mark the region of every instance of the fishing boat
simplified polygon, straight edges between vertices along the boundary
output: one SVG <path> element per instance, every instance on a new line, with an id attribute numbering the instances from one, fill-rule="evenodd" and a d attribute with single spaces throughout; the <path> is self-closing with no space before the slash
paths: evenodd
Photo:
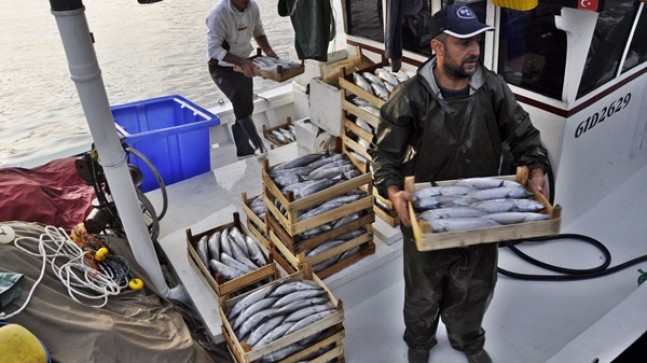
<path id="1" fill-rule="evenodd" d="M 603 242 L 613 257 L 613 266 L 646 254 L 644 239 L 647 232 L 643 217 L 647 203 L 647 116 L 647 13 L 644 1 L 466 1 L 483 21 L 496 27 L 482 39 L 482 62 L 504 78 L 542 135 L 552 166 L 551 181 L 553 201 L 562 207 L 561 232 L 589 236 Z M 72 67 L 77 64 L 92 64 L 91 44 L 76 46 L 67 38 L 84 24 L 80 8 L 72 9 L 51 1 L 98 153 L 111 166 L 105 173 L 119 211 L 135 208 L 123 225 L 129 240 L 144 240 L 144 244 L 133 244 L 135 258 L 152 276 L 158 290 L 172 298 L 182 299 L 193 305 L 214 343 L 224 343 L 216 294 L 189 261 L 185 230 L 203 231 L 229 221 L 233 212 L 243 213 L 240 194 L 257 195 L 262 192 L 262 162 L 255 157 L 237 160 L 229 127 L 234 121 L 231 105 L 226 102 L 208 111 L 218 116 L 219 125 L 208 128 L 210 171 L 146 193 L 153 205 L 161 205 L 167 198 L 169 205 L 156 240 L 183 287 L 168 287 L 162 278 L 150 235 L 137 214 L 136 195 L 112 122 L 101 122 L 112 117 L 100 77 L 93 79 L 93 69 Z M 627 355 L 637 342 L 644 342 L 647 329 L 647 287 L 637 284 L 639 265 L 611 273 L 565 281 L 537 281 L 501 276 L 483 327 L 487 332 L 486 348 L 496 362 L 535 363 L 637 362 Z M 347 362 L 406 362 L 406 346 L 401 338 L 404 328 L 402 317 L 403 297 L 401 236 L 398 228 L 376 218 L 374 227 L 375 253 L 323 280 L 344 303 L 345 319 L 344 357 Z M 312 121 L 319 130 L 335 133 L 324 124 L 312 113 L 326 110 L 330 100 L 310 97 L 328 64 L 358 55 L 385 65 L 393 61 L 385 51 L 389 1 L 346 0 L 334 3 L 344 18 L 344 48 L 330 52 L 328 62 L 306 61 L 304 75 L 257 95 L 253 117 L 259 128 L 283 125 L 287 118 Z M 424 30 L 429 17 L 448 2 L 429 0 L 417 14 L 402 15 L 402 68 L 414 70 L 431 55 Z M 568 237 L 555 242 L 528 243 L 519 245 L 536 258 L 557 265 L 583 269 L 598 265 L 602 254 Z M 464 356 L 450 347 L 441 322 L 438 346 L 430 353 L 433 362 L 463 362 Z M 269 150 L 267 158 L 272 166 L 310 151 L 299 141 Z M 513 253 L 501 248 L 499 267 L 544 276 L 544 271 L 517 259 Z"/>

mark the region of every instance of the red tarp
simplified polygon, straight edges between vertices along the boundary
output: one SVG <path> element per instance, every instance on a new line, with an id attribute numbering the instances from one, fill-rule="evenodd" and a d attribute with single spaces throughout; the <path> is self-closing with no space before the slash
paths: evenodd
<path id="1" fill-rule="evenodd" d="M 69 157 L 52 161 L 42 166 L 33 169 L 17 168 L 0 168 L 0 221 L 14 221 L 37 222 L 63 228 L 69 232 L 75 226 L 83 221 L 92 209 L 91 202 L 95 195 L 92 187 L 85 184 L 76 171 L 74 164 L 75 157 Z"/>

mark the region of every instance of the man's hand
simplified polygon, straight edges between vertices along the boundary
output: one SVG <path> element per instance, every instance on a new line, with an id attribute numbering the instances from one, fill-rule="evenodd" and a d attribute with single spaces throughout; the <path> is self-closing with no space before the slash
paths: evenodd
<path id="1" fill-rule="evenodd" d="M 410 192 L 399 190 L 399 188 L 395 186 L 388 187 L 387 192 L 389 199 L 393 204 L 394 208 L 397 213 L 401 223 L 406 227 L 411 227 L 411 223 L 407 206 L 407 202 L 412 201 L 412 195 Z"/>
<path id="2" fill-rule="evenodd" d="M 537 190 L 543 194 L 547 199 L 548 197 L 548 189 L 546 185 L 546 181 L 545 176 L 543 170 L 539 168 L 535 168 L 530 171 L 530 180 Z"/>
<path id="3" fill-rule="evenodd" d="M 255 76 L 254 69 L 255 71 L 256 65 L 250 60 L 245 58 L 241 58 L 241 60 L 238 65 L 243 73 L 246 77 L 251 78 Z"/>

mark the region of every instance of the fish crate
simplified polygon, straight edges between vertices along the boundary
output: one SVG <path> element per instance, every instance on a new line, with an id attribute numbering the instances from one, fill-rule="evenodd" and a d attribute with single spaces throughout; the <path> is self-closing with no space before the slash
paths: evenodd
<path id="1" fill-rule="evenodd" d="M 302 269 L 307 265 L 316 268 L 317 265 L 359 246 L 359 250 L 342 260 L 337 261 L 317 271 L 317 275 L 322 278 L 326 278 L 361 260 L 375 252 L 372 224 L 375 215 L 370 214 L 362 217 L 335 230 L 327 232 L 296 244 L 296 252 L 287 246 L 291 243 L 294 244 L 294 240 L 285 231 L 271 216 L 268 217 L 269 237 L 274 254 L 275 260 L 283 269 L 289 272 L 295 272 Z M 335 238 L 331 234 L 337 236 L 361 228 L 365 229 L 363 233 L 315 256 L 307 257 L 306 252 L 312 246 L 316 247 Z"/>
<path id="2" fill-rule="evenodd" d="M 492 178 L 517 181 L 523 185 L 532 192 L 531 198 L 543 204 L 544 208 L 541 212 L 551 217 L 547 220 L 494 226 L 458 231 L 452 231 L 434 232 L 431 224 L 424 220 L 418 220 L 412 204 L 408 202 L 408 208 L 417 249 L 421 251 L 426 251 L 468 246 L 472 245 L 497 242 L 505 240 L 514 240 L 534 237 L 549 236 L 559 234 L 561 222 L 561 209 L 559 205 L 552 206 L 548 200 L 531 183 L 528 177 L 528 167 L 518 167 L 516 175 L 496 176 Z M 415 183 L 413 177 L 405 177 L 405 190 L 412 192 L 431 186 L 431 183 Z M 440 186 L 453 185 L 457 180 L 436 182 Z"/>
<path id="3" fill-rule="evenodd" d="M 274 219 L 279 222 L 290 236 L 294 237 L 306 231 L 338 219 L 344 216 L 363 210 L 370 210 L 372 215 L 372 197 L 371 174 L 365 171 L 353 178 L 342 182 L 307 196 L 295 200 L 290 194 L 284 195 L 271 177 L 270 172 L 276 166 L 270 167 L 267 158 L 263 161 L 262 180 L 264 187 L 263 195 L 268 216 L 270 213 Z M 318 205 L 333 198 L 337 197 L 358 189 L 363 186 L 371 189 L 367 196 L 343 206 L 302 221 L 298 220 L 297 213 Z M 279 204 L 285 211 L 287 215 L 282 214 L 275 203 Z"/>
<path id="4" fill-rule="evenodd" d="M 324 283 L 319 277 L 308 268 L 302 270 L 241 295 L 224 300 L 218 305 L 222 323 L 221 327 L 226 344 L 234 362 L 245 363 L 261 362 L 263 357 L 278 351 L 316 334 L 322 334 L 312 344 L 275 361 L 281 363 L 291 363 L 303 360 L 307 358 L 309 362 L 323 363 L 332 361 L 339 362 L 344 362 L 343 338 L 345 337 L 343 304 Z M 276 286 L 295 281 L 310 281 L 322 288 L 334 309 L 331 314 L 301 329 L 279 338 L 267 344 L 254 349 L 245 341 L 238 340 L 233 328 L 233 322 L 229 321 L 227 314 L 235 305 L 238 301 L 261 289 Z M 322 348 L 333 346 L 330 350 L 313 359 L 308 357 Z"/>
<path id="5" fill-rule="evenodd" d="M 400 222 L 399 217 L 390 200 L 380 195 L 376 188 L 373 189 L 374 201 L 374 213 L 385 222 L 392 227 L 397 227 Z"/>
<path id="6" fill-rule="evenodd" d="M 253 212 L 250 206 L 251 201 L 259 197 L 263 198 L 260 194 L 256 197 L 248 198 L 246 192 L 241 193 L 242 203 L 242 209 L 246 216 L 247 220 L 247 227 L 249 231 L 258 241 L 262 243 L 265 248 L 270 249 L 271 245 L 267 232 L 267 228 L 265 220 L 261 218 Z"/>
<path id="7" fill-rule="evenodd" d="M 254 71 L 255 75 L 260 77 L 264 79 L 269 79 L 273 80 L 277 82 L 283 82 L 295 77 L 303 73 L 304 73 L 305 68 L 302 60 L 301 64 L 297 67 L 289 69 L 284 69 L 281 65 L 277 66 L 277 70 L 262 70 L 257 67 Z M 257 48 L 257 55 L 247 58 L 253 60 L 254 58 L 261 57 L 262 53 L 260 48 Z M 233 70 L 239 72 L 243 72 L 238 65 L 234 65 Z"/>
<path id="8" fill-rule="evenodd" d="M 289 116 L 286 123 L 273 127 L 269 128 L 265 125 L 263 125 L 263 134 L 265 138 L 271 143 L 271 148 L 273 149 L 276 147 L 282 146 L 296 141 L 296 136 L 292 135 L 293 139 L 288 139 L 284 140 L 275 134 L 275 132 L 280 132 L 281 129 L 289 129 L 292 124 L 292 120 Z"/>
<path id="9" fill-rule="evenodd" d="M 211 286 L 218 296 L 222 296 L 247 290 L 249 288 L 259 282 L 270 280 L 277 280 L 280 276 L 280 272 L 270 252 L 260 242 L 259 244 L 261 251 L 268 263 L 264 266 L 233 279 L 227 281 L 219 274 L 214 275 L 205 264 L 201 260 L 197 251 L 197 243 L 203 236 L 212 234 L 234 226 L 247 236 L 254 237 L 241 222 L 238 212 L 233 212 L 233 222 L 218 226 L 194 235 L 190 227 L 186 231 L 189 263 L 199 270 L 209 285 Z"/>

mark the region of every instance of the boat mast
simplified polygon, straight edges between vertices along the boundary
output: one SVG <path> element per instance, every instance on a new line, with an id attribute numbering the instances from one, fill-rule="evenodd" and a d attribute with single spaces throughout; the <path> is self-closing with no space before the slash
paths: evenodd
<path id="1" fill-rule="evenodd" d="M 127 238 L 136 260 L 145 271 L 155 289 L 164 297 L 184 301 L 181 285 L 170 290 L 165 280 L 153 243 L 142 214 L 135 188 L 126 160 L 126 154 L 118 135 L 93 45 L 93 39 L 86 20 L 84 7 L 81 0 L 50 0 L 51 12 L 55 17 L 68 61 L 71 77 L 75 84 L 97 152 L 107 180 Z"/>

